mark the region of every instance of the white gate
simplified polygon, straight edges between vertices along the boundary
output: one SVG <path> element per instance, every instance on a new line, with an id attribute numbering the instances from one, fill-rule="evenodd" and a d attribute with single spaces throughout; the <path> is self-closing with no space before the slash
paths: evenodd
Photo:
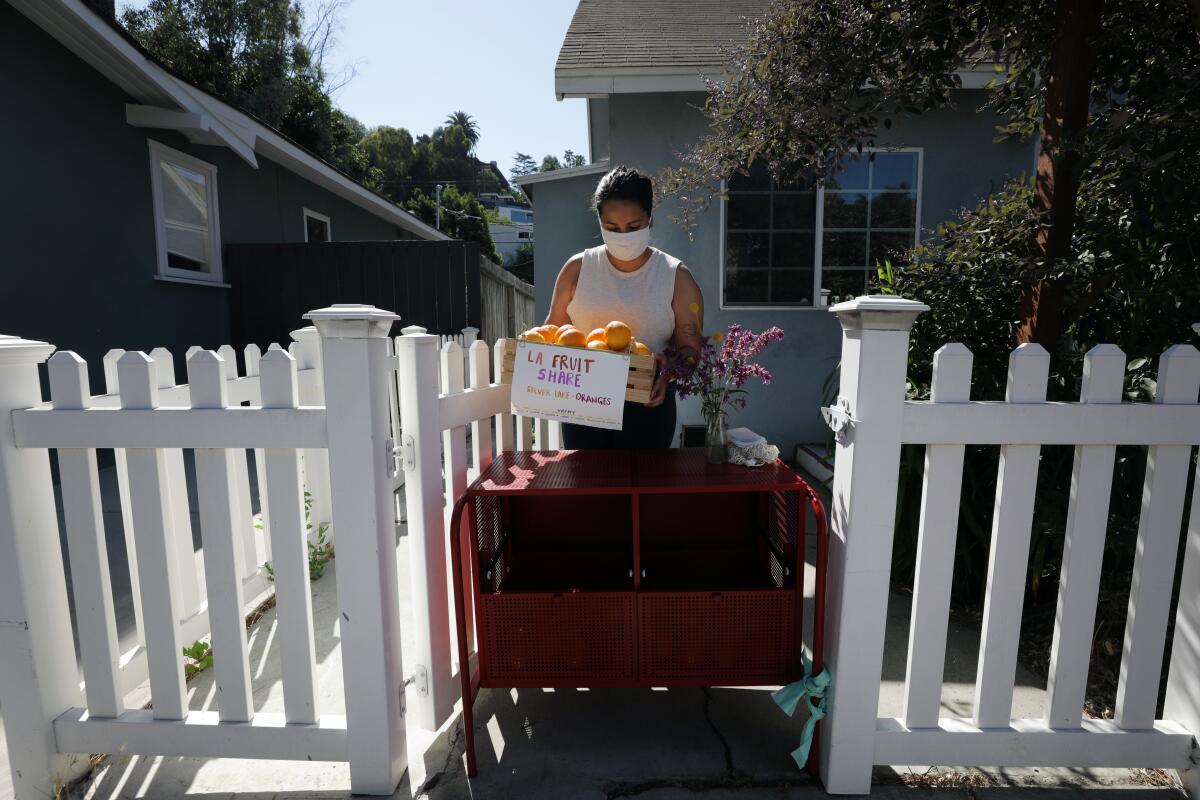
<path id="1" fill-rule="evenodd" d="M 1121 404 L 1125 357 L 1117 347 L 1103 344 L 1087 353 L 1080 403 L 1045 403 L 1048 356 L 1039 345 L 1022 345 L 1011 354 L 1006 402 L 970 402 L 971 354 L 963 345 L 948 344 L 936 353 L 930 402 L 904 400 L 909 328 L 927 306 L 900 298 L 871 296 L 833 306 L 843 327 L 841 398 L 846 424 L 837 446 L 831 509 L 826 657 L 834 681 L 823 731 L 821 775 L 828 791 L 838 794 L 866 794 L 875 764 L 1192 768 L 1200 715 L 1200 481 L 1193 495 L 1164 716 L 1155 714 L 1192 446 L 1200 443 L 1200 353 L 1190 345 L 1177 345 L 1163 354 L 1155 404 Z M 940 717 L 940 700 L 964 447 L 969 444 L 1001 445 L 1001 451 L 973 716 L 965 719 Z M 1045 713 L 1041 719 L 1011 719 L 1016 659 L 1040 445 L 1074 445 L 1075 459 Z M 1150 446 L 1115 720 L 1082 720 L 1115 447 L 1118 443 Z M 927 445 L 903 717 L 877 718 L 901 444 Z"/>

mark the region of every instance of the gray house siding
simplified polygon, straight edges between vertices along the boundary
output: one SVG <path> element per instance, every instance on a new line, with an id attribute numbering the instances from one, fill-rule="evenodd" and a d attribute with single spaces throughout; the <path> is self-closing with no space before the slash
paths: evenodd
<path id="1" fill-rule="evenodd" d="M 776 377 L 771 386 L 753 392 L 748 409 L 730 412 L 730 426 L 748 425 L 778 445 L 785 456 L 797 442 L 824 441 L 825 429 L 819 413 L 822 383 L 840 358 L 840 328 L 828 309 L 721 309 L 720 209 L 716 203 L 700 217 L 691 237 L 669 218 L 679 207 L 671 200 L 655 210 L 651 244 L 682 259 L 696 276 L 706 300 L 705 328 L 708 333 L 738 322 L 756 331 L 777 324 L 787 335 L 763 360 Z M 883 143 L 917 147 L 924 149 L 920 224 L 923 230 L 951 218 L 956 210 L 973 205 L 1008 178 L 1033 169 L 1033 148 L 1029 142 L 993 143 L 995 116 L 975 111 L 983 103 L 982 91 L 959 91 L 956 109 L 898 121 Z M 612 94 L 609 106 L 607 140 L 611 164 L 635 166 L 653 174 L 666 165 L 678 165 L 674 155 L 701 137 L 707 128 L 701 110 L 704 94 Z M 569 256 L 600 241 L 596 220 L 586 204 L 599 176 L 587 176 L 537 184 L 533 198 L 538 218 L 536 246 L 537 314 L 545 315 L 556 273 Z M 687 402 L 680 404 L 679 424 L 700 424 L 699 404 Z M 593 124 L 604 118 L 594 113 Z"/>
<path id="2" fill-rule="evenodd" d="M 222 243 L 304 240 L 303 207 L 329 215 L 335 240 L 403 238 L 395 227 L 260 156 L 257 171 L 226 149 L 194 145 L 175 132 L 134 128 L 125 123 L 126 95 L 6 3 L 0 3 L 0 72 L 6 79 L 5 105 L 11 114 L 0 129 L 3 187 L 0 204 L 4 249 L 0 262 L 0 333 L 45 340 L 77 352 L 90 363 L 93 391 L 104 387 L 100 360 L 110 347 L 145 350 L 164 345 L 175 353 L 180 371 L 182 353 L 193 344 L 213 348 L 229 340 L 228 289 L 155 280 L 157 271 L 148 138 L 216 165 Z"/>

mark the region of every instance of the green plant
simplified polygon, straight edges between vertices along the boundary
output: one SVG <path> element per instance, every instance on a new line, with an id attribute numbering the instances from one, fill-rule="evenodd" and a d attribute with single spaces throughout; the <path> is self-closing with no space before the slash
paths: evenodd
<path id="1" fill-rule="evenodd" d="M 322 524 L 317 529 L 315 542 L 308 539 L 314 526 L 311 520 L 311 509 L 314 501 L 311 493 L 305 490 L 304 497 L 305 528 L 310 580 L 316 580 L 322 577 L 326 566 L 334 557 L 334 543 L 326 538 L 330 526 L 327 522 Z M 262 564 L 268 582 L 274 582 L 275 578 L 272 562 L 267 561 Z M 256 522 L 256 527 L 262 530 L 262 522 Z"/>
<path id="2" fill-rule="evenodd" d="M 201 640 L 197 640 L 190 646 L 182 648 L 184 659 L 184 667 L 185 679 L 189 681 L 201 672 L 213 666 L 213 654 L 210 643 Z"/>

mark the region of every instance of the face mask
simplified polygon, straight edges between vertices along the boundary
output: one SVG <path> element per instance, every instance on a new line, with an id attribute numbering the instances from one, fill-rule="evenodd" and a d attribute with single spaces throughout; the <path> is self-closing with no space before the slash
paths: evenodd
<path id="1" fill-rule="evenodd" d="M 622 261 L 632 261 L 636 259 L 644 252 L 648 245 L 650 233 L 649 223 L 644 227 L 633 232 L 620 233 L 601 228 L 602 237 L 605 245 L 613 257 Z"/>

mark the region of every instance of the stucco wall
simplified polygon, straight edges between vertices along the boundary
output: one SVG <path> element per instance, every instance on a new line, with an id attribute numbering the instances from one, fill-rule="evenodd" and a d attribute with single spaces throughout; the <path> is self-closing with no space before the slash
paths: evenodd
<path id="1" fill-rule="evenodd" d="M 700 219 L 690 236 L 669 218 L 679 207 L 670 201 L 655 211 L 651 244 L 682 259 L 696 275 L 706 299 L 705 331 L 723 329 L 735 321 L 756 330 L 777 324 L 785 330 L 785 341 L 773 346 L 764 361 L 776 378 L 769 387 L 753 389 L 748 409 L 730 413 L 730 426 L 746 425 L 768 437 L 788 457 L 795 442 L 824 441 L 825 429 L 819 413 L 821 385 L 840 357 L 840 329 L 834 316 L 825 309 L 797 310 L 765 309 L 724 311 L 720 307 L 719 207 L 714 204 Z M 1011 176 L 1032 170 L 1033 146 L 1028 142 L 993 144 L 995 116 L 976 112 L 984 98 L 980 91 L 963 91 L 957 98 L 958 109 L 897 121 L 885 143 L 924 148 L 920 225 L 925 229 L 950 218 L 957 209 L 972 205 Z M 666 165 L 679 164 L 672 154 L 697 140 L 705 131 L 701 94 L 619 94 L 611 97 L 608 138 L 611 163 L 635 166 L 653 174 Z M 571 254 L 600 242 L 596 221 L 586 205 L 598 175 L 539 184 L 533 197 L 537 220 L 536 259 L 537 313 L 544 316 L 557 271 Z M 699 406 L 689 402 L 680 405 L 679 423 L 700 424 Z"/>
<path id="2" fill-rule="evenodd" d="M 109 348 L 146 349 L 165 345 L 177 355 L 177 368 L 182 372 L 181 354 L 190 346 L 218 347 L 229 339 L 228 289 L 157 281 L 148 138 L 154 139 L 216 165 L 222 243 L 304 240 L 303 206 L 330 216 L 334 240 L 400 238 L 398 229 L 262 157 L 256 171 L 225 148 L 196 146 L 174 132 L 134 128 L 125 123 L 125 94 L 8 5 L 0 2 L 0 73 L 5 76 L 5 104 L 10 113 L 0 131 L 3 189 L 0 193 L 0 224 L 5 245 L 0 260 L 0 333 L 45 340 L 78 353 L 89 361 L 93 391 L 103 389 L 101 358 Z"/>

